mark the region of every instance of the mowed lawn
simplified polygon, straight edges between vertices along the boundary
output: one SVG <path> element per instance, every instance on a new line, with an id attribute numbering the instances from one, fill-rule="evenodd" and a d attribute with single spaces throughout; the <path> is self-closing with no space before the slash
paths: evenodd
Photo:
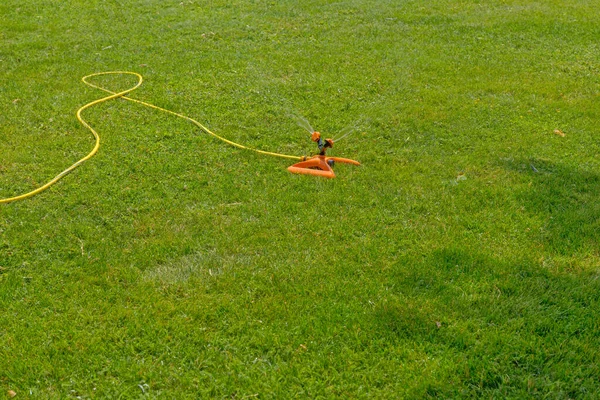
<path id="1" fill-rule="evenodd" d="M 251 147 L 301 156 L 313 154 L 316 146 L 290 115 L 302 115 L 328 138 L 351 125 L 357 132 L 336 144 L 329 154 L 360 160 L 362 166 L 336 165 L 335 180 L 290 174 L 286 169 L 292 162 L 230 147 L 181 119 L 121 99 L 86 109 L 83 116 L 103 137 L 99 153 L 52 188 L 28 200 L 0 205 L 0 398 L 235 398 L 588 398 L 600 398 L 600 3 L 590 0 L 272 1 L 260 0 L 3 0 L 0 4 L 0 198 L 15 196 L 43 184 L 91 150 L 94 137 L 74 118 L 77 108 L 107 94 L 83 85 L 81 76 L 103 71 L 137 71 L 145 77 L 144 85 L 130 96 L 195 118 L 218 134 Z M 94 83 L 118 92 L 136 83 L 130 75 L 91 78 Z"/>

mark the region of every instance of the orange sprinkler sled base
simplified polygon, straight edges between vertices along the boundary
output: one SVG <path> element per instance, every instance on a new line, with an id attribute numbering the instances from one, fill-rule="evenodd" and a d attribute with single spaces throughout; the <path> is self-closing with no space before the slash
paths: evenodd
<path id="1" fill-rule="evenodd" d="M 336 176 L 331 166 L 336 162 L 356 165 L 360 165 L 359 161 L 337 157 L 329 157 L 322 155 L 317 155 L 307 160 L 299 162 L 287 168 L 292 173 L 326 177 L 327 178 L 333 178 Z"/>

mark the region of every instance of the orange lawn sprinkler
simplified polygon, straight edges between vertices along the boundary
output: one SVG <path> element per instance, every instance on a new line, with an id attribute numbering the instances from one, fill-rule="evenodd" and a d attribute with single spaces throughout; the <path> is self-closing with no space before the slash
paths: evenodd
<path id="1" fill-rule="evenodd" d="M 326 150 L 333 147 L 334 141 L 338 141 L 352 132 L 349 131 L 338 139 L 323 139 L 320 133 L 313 130 L 309 123 L 305 120 L 299 117 L 297 117 L 301 126 L 305 127 L 311 134 L 311 140 L 317 143 L 319 154 L 306 159 L 289 167 L 288 170 L 293 173 L 320 176 L 328 178 L 334 178 L 335 174 L 332 168 L 336 162 L 348 164 L 359 165 L 361 164 L 359 162 L 351 159 L 336 157 L 330 157 L 326 156 Z"/>

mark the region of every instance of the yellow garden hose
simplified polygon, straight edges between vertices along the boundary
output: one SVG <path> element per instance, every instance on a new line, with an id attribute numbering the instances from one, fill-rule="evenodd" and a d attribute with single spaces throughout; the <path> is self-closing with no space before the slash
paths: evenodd
<path id="1" fill-rule="evenodd" d="M 0 199 L 0 204 L 26 199 L 39 193 L 47 189 L 72 171 L 95 155 L 99 148 L 100 144 L 100 137 L 96 131 L 82 118 L 81 113 L 88 108 L 103 102 L 118 98 L 122 98 L 145 106 L 171 114 L 191 122 L 207 133 L 228 144 L 241 149 L 250 150 L 261 154 L 295 160 L 304 160 L 306 157 L 288 155 L 260 150 L 248 147 L 224 138 L 214 133 L 197 121 L 182 114 L 178 113 L 138 100 L 124 96 L 140 87 L 143 81 L 143 77 L 139 73 L 124 71 L 111 71 L 91 74 L 82 78 L 82 81 L 89 86 L 101 90 L 110 94 L 110 95 L 93 101 L 86 104 L 77 110 L 76 115 L 81 124 L 91 131 L 95 138 L 95 145 L 91 152 L 87 155 L 63 171 L 47 183 L 27 193 L 18 196 L 2 199 Z M 126 90 L 116 93 L 104 88 L 91 83 L 87 79 L 93 77 L 103 75 L 122 75 L 124 74 L 137 76 L 138 81 L 136 85 Z"/>

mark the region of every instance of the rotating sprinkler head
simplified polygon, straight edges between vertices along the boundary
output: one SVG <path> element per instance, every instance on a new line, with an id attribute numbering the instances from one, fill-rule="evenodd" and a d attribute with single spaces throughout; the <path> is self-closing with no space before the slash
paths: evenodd
<path id="1" fill-rule="evenodd" d="M 320 176 L 334 179 L 335 175 L 332 168 L 336 162 L 356 165 L 360 165 L 359 161 L 337 157 L 330 157 L 326 156 L 327 149 L 332 148 L 335 141 L 338 141 L 350 134 L 353 131 L 354 127 L 344 130 L 342 136 L 338 139 L 323 139 L 321 133 L 314 130 L 308 121 L 300 117 L 296 117 L 300 126 L 308 130 L 311 136 L 311 140 L 317 144 L 319 152 L 316 156 L 309 157 L 304 160 L 289 167 L 288 170 L 293 173 Z"/>

